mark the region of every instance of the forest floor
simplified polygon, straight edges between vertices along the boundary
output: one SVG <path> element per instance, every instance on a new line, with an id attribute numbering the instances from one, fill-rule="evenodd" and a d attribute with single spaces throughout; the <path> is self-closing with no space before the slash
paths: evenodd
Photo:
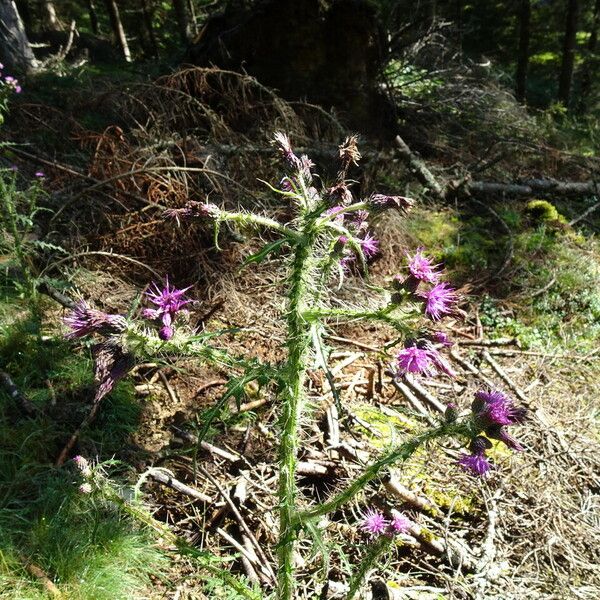
<path id="1" fill-rule="evenodd" d="M 572 225 L 597 199 L 546 198 L 541 210 L 527 200 L 484 198 L 444 203 L 429 201 L 398 162 L 367 146 L 359 189 L 406 187 L 421 200 L 408 219 L 385 215 L 375 226 L 382 250 L 370 269 L 373 284 L 383 283 L 399 270 L 407 251 L 423 245 L 447 267 L 449 279 L 459 286 L 465 318 L 447 321 L 445 330 L 455 342 L 449 353 L 457 378 L 395 382 L 379 349 L 395 336 L 384 327 L 331 326 L 328 335 L 339 405 L 321 372 L 311 371 L 307 390 L 310 408 L 301 446 L 300 488 L 303 502 L 326 498 L 386 447 L 441 419 L 448 402 L 468 410 L 465 398 L 483 384 L 504 389 L 529 407 L 530 417 L 519 435 L 525 451 L 509 454 L 497 445 L 491 452 L 498 469 L 487 480 L 475 481 L 455 467 L 456 450 L 433 443 L 322 524 L 321 546 L 308 536 L 299 539 L 298 598 L 341 598 L 351 570 L 368 547 L 358 525 L 366 506 L 402 510 L 414 524 L 387 559 L 370 573 L 363 598 L 590 599 L 600 597 L 600 255 L 598 211 Z M 298 113 L 262 89 L 254 102 L 246 96 L 253 82 L 222 84 L 232 97 L 243 87 L 245 107 L 232 99 L 213 114 L 215 86 L 188 74 L 171 79 L 202 100 L 170 106 L 166 83 L 154 91 L 107 91 L 79 101 L 79 113 L 43 113 L 41 101 L 18 105 L 10 136 L 26 135 L 30 146 L 9 156 L 24 170 L 43 167 L 47 173 L 49 215 L 38 228 L 42 238 L 65 246 L 67 254 L 44 265 L 54 284 L 70 296 L 80 295 L 107 312 L 126 312 L 145 284 L 168 273 L 195 298 L 189 324 L 207 329 L 237 328 L 238 334 L 219 339 L 227 348 L 270 361 L 281 359 L 283 294 L 281 263 L 274 258 L 241 270 L 237 266 L 260 246 L 241 231 L 225 231 L 217 253 L 203 227 L 168 228 L 159 216 L 162 205 L 179 206 L 183 198 L 205 197 L 285 214 L 285 208 L 269 201 L 256 178 L 276 181 L 277 163 L 264 139 L 272 123 L 290 130 L 302 143 L 326 154 L 328 144 L 315 144 L 308 122 L 326 139 L 335 140 L 342 133 L 333 119 Z M 193 559 L 176 555 L 169 543 L 96 493 L 81 495 L 73 466 L 53 467 L 58 453 L 88 413 L 93 377 L 89 347 L 64 341 L 63 308 L 44 296 L 39 322 L 16 285 L 9 256 L 2 281 L 0 366 L 39 410 L 33 418 L 4 390 L 0 390 L 0 596 L 5 598 L 142 599 L 238 598 L 218 577 L 196 569 Z M 208 413 L 223 393 L 228 373 L 183 360 L 140 365 L 104 400 L 96 420 L 83 430 L 73 451 L 93 461 L 99 477 L 108 476 L 123 497 L 136 501 L 200 550 L 212 553 L 231 571 L 268 590 L 275 570 L 277 402 L 270 392 L 247 386 L 241 406 L 228 402 L 201 442 L 197 440 Z M 530 173 L 554 164 L 551 176 L 583 176 L 587 167 L 568 149 L 547 148 L 528 156 Z M 447 176 L 456 139 L 441 132 L 430 163 L 437 174 Z M 337 293 L 342 300 L 363 292 L 361 278 L 349 277 Z M 72 149 L 50 147 L 48 131 L 62 134 L 65 127 L 73 143 Z M 494 175 L 506 174 L 514 154 L 496 163 Z M 154 121 L 140 119 L 139 93 Z M 475 149 L 465 146 L 463 164 Z"/>

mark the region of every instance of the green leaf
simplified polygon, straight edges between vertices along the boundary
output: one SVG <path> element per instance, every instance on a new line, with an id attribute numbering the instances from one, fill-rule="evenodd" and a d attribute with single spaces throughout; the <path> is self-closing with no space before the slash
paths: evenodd
<path id="1" fill-rule="evenodd" d="M 241 268 L 248 266 L 249 264 L 262 262 L 267 256 L 273 252 L 277 251 L 284 243 L 288 242 L 287 238 L 282 238 L 264 246 L 260 251 L 250 256 L 242 263 Z"/>

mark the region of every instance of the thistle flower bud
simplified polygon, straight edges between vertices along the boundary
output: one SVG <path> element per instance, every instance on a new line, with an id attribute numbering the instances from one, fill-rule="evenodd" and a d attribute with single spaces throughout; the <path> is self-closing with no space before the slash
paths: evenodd
<path id="1" fill-rule="evenodd" d="M 83 494 L 91 494 L 92 490 L 92 486 L 90 483 L 86 482 L 84 483 L 83 483 L 78 487 L 78 491 Z"/>
<path id="2" fill-rule="evenodd" d="M 454 403 L 448 403 L 444 413 L 444 418 L 446 422 L 450 424 L 456 422 L 458 415 L 458 406 Z"/>
<path id="3" fill-rule="evenodd" d="M 175 218 L 179 224 L 179 218 L 190 219 L 216 219 L 220 213 L 220 209 L 215 205 L 211 203 L 203 203 L 195 201 L 189 201 L 181 208 L 173 208 L 165 210 L 163 213 L 163 218 Z"/>
<path id="4" fill-rule="evenodd" d="M 279 131 L 274 133 L 273 140 L 276 145 L 277 145 L 286 164 L 289 168 L 295 171 L 300 171 L 302 167 L 301 159 L 298 158 L 293 151 L 289 138 L 285 133 Z"/>

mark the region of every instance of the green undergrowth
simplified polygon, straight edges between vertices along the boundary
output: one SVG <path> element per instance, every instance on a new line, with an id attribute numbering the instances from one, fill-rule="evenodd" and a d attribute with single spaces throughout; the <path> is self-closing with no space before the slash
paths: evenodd
<path id="1" fill-rule="evenodd" d="M 587 229 L 576 229 L 568 225 L 569 219 L 584 210 L 594 199 L 576 205 L 560 204 L 533 198 L 530 202 L 516 202 L 500 204 L 465 204 L 459 209 L 431 207 L 414 211 L 412 219 L 407 220 L 408 234 L 432 252 L 434 256 L 448 268 L 450 279 L 458 285 L 469 284 L 478 298 L 478 312 L 488 335 L 492 337 L 514 336 L 526 347 L 545 349 L 563 348 L 583 352 L 594 350 L 600 339 L 600 243 L 594 234 L 596 223 L 587 223 Z"/>
<path id="2" fill-rule="evenodd" d="M 26 566 L 36 564 L 68 600 L 110 600 L 146 597 L 151 575 L 160 571 L 166 560 L 155 546 L 153 536 L 133 521 L 113 504 L 79 492 L 80 479 L 70 463 L 60 468 L 53 466 L 56 456 L 89 411 L 92 394 L 92 369 L 88 352 L 74 352 L 72 345 L 48 331 L 29 315 L 28 306 L 5 286 L 0 302 L 0 364 L 39 411 L 36 417 L 29 417 L 4 389 L 0 390 L 0 597 L 24 600 L 51 597 L 39 578 L 32 575 Z M 126 443 L 128 434 L 135 428 L 139 414 L 131 383 L 117 385 L 113 394 L 106 398 L 94 425 L 83 431 L 76 451 L 103 460 L 111 459 Z"/>

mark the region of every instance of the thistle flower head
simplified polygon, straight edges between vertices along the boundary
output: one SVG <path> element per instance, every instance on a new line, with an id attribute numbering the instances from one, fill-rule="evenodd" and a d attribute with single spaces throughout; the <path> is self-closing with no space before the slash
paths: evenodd
<path id="1" fill-rule="evenodd" d="M 359 232 L 368 230 L 369 225 L 368 220 L 370 216 L 369 212 L 365 210 L 359 210 L 352 214 L 352 226 Z"/>
<path id="2" fill-rule="evenodd" d="M 361 158 L 361 154 L 358 150 L 358 138 L 355 134 L 346 138 L 339 148 L 339 156 L 342 164 L 342 168 L 345 170 L 352 164 L 357 165 Z"/>
<path id="3" fill-rule="evenodd" d="M 485 455 L 485 451 L 492 446 L 491 442 L 486 438 L 482 436 L 478 436 L 472 439 L 469 448 L 472 454 L 462 454 L 458 461 L 463 468 L 474 475 L 482 477 L 486 476 L 493 467 Z"/>
<path id="4" fill-rule="evenodd" d="M 91 308 L 83 299 L 77 302 L 75 308 L 62 320 L 71 331 L 65 336 L 69 339 L 80 338 L 95 332 L 104 334 L 119 333 L 125 330 L 127 325 L 125 318 L 120 315 L 108 314 L 102 311 Z"/>
<path id="5" fill-rule="evenodd" d="M 515 451 L 520 452 L 524 450 L 523 446 L 511 435 L 508 432 L 505 426 L 494 425 L 486 428 L 485 432 L 488 437 L 501 441 L 509 448 Z"/>
<path id="6" fill-rule="evenodd" d="M 45 178 L 45 176 L 44 172 L 40 171 L 36 171 L 38 172 L 35 172 L 35 177 L 38 178 Z"/>
<path id="7" fill-rule="evenodd" d="M 84 477 L 88 477 L 92 474 L 89 461 L 81 455 L 78 455 L 73 458 L 74 463 Z"/>
<path id="8" fill-rule="evenodd" d="M 444 347 L 450 347 L 454 345 L 454 342 L 448 337 L 446 333 L 440 331 L 432 333 L 432 341 L 436 343 L 440 344 Z"/>
<path id="9" fill-rule="evenodd" d="M 489 461 L 484 454 L 462 454 L 458 461 L 459 465 L 469 472 L 473 475 L 481 477 L 485 477 L 493 468 L 492 464 Z"/>
<path id="10" fill-rule="evenodd" d="M 163 325 L 160 329 L 158 334 L 160 339 L 164 341 L 168 341 L 172 339 L 174 335 L 174 328 L 170 325 Z"/>
<path id="11" fill-rule="evenodd" d="M 368 233 L 361 239 L 357 239 L 360 246 L 364 256 L 367 259 L 374 257 L 379 251 L 379 244 L 378 240 Z"/>
<path id="12" fill-rule="evenodd" d="M 192 301 L 188 299 L 184 299 L 184 294 L 192 286 L 182 289 L 178 289 L 170 285 L 167 276 L 165 284 L 161 289 L 155 282 L 146 294 L 148 299 L 157 306 L 157 310 L 159 314 L 169 314 L 172 318 L 172 315 L 182 309 L 186 305 Z"/>
<path id="13" fill-rule="evenodd" d="M 476 420 L 481 424 L 482 428 L 509 425 L 520 424 L 524 421 L 526 414 L 526 409 L 522 407 L 517 407 L 511 399 L 501 392 L 497 390 L 480 390 L 475 393 L 475 398 L 471 407 Z"/>
<path id="14" fill-rule="evenodd" d="M 19 84 L 17 79 L 11 76 L 6 76 L 4 79 L 4 83 L 9 87 L 13 89 L 16 94 L 21 93 L 22 89 L 20 85 Z"/>
<path id="15" fill-rule="evenodd" d="M 389 209 L 396 209 L 404 213 L 405 213 L 414 205 L 414 200 L 401 196 L 393 196 L 381 194 L 373 194 L 366 202 L 370 209 L 374 211 L 379 211 Z"/>
<path id="16" fill-rule="evenodd" d="M 336 202 L 340 202 L 345 205 L 351 204 L 353 200 L 352 194 L 350 190 L 345 182 L 339 182 L 335 184 L 335 185 L 328 189 L 326 193 L 329 198 Z"/>
<path id="17" fill-rule="evenodd" d="M 444 418 L 447 423 L 453 423 L 457 421 L 458 415 L 458 407 L 456 403 L 451 402 L 448 403 L 444 412 Z"/>
<path id="18" fill-rule="evenodd" d="M 84 483 L 83 483 L 78 487 L 78 491 L 82 494 L 90 494 L 92 491 L 92 487 L 90 483 L 86 482 Z"/>
<path id="19" fill-rule="evenodd" d="M 393 534 L 405 533 L 409 530 L 411 526 L 411 522 L 406 516 L 396 512 L 390 524 L 390 529 Z"/>
<path id="20" fill-rule="evenodd" d="M 405 348 L 398 353 L 396 357 L 397 365 L 400 372 L 404 374 L 411 373 L 421 374 L 427 376 L 434 376 L 437 372 L 432 358 L 432 354 L 430 350 L 413 345 Z"/>
<path id="21" fill-rule="evenodd" d="M 180 218 L 188 219 L 192 219 L 196 218 L 201 219 L 214 219 L 218 217 L 220 210 L 217 206 L 211 203 L 205 203 L 194 201 L 189 201 L 181 208 L 174 208 L 166 209 L 163 213 L 163 218 L 173 218 L 179 223 Z"/>
<path id="22" fill-rule="evenodd" d="M 278 147 L 288 167 L 296 170 L 300 168 L 301 164 L 300 160 L 294 153 L 288 136 L 283 132 L 279 131 L 274 133 L 273 138 L 274 142 Z"/>
<path id="23" fill-rule="evenodd" d="M 103 342 L 92 347 L 92 353 L 94 360 L 94 377 L 97 387 L 94 402 L 98 402 L 111 391 L 117 382 L 125 376 L 134 365 L 134 358 L 124 350 L 116 339 L 110 338 Z"/>
<path id="24" fill-rule="evenodd" d="M 423 347 L 413 344 L 403 349 L 397 354 L 396 359 L 399 371 L 403 374 L 412 373 L 419 374 L 430 377 L 435 376 L 440 371 L 450 376 L 455 376 L 454 372 L 448 363 L 436 349 L 429 345 Z"/>
<path id="25" fill-rule="evenodd" d="M 372 509 L 368 509 L 364 515 L 364 519 L 361 525 L 361 529 L 373 537 L 386 533 L 389 524 L 382 512 Z"/>
<path id="26" fill-rule="evenodd" d="M 408 255 L 409 262 L 408 267 L 411 275 L 418 280 L 434 284 L 439 281 L 440 274 L 436 269 L 438 265 L 433 264 L 433 261 L 423 253 L 423 248 L 418 248 L 413 256 Z"/>
<path id="27" fill-rule="evenodd" d="M 446 283 L 442 282 L 435 285 L 429 291 L 418 294 L 425 299 L 425 314 L 434 320 L 438 320 L 445 315 L 451 314 L 458 299 L 458 297 L 454 289 Z"/>

